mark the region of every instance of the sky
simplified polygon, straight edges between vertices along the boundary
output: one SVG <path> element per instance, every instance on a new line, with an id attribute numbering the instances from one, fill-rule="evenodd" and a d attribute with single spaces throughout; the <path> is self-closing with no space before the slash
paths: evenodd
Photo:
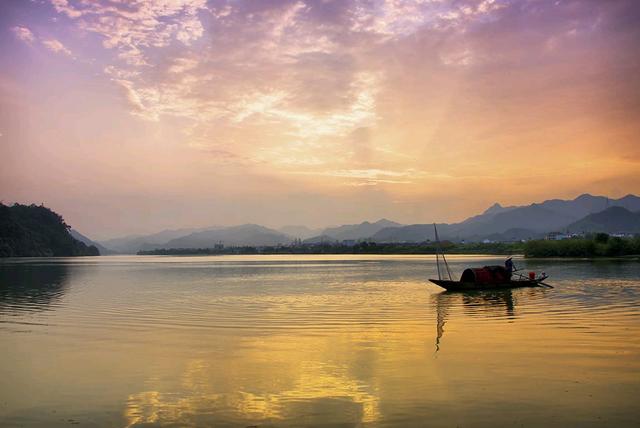
<path id="1" fill-rule="evenodd" d="M 404 223 L 455 222 L 482 211 L 495 202 L 510 206 L 589 193 L 617 197 L 640 192 L 640 2 L 633 0 L 582 1 L 436 0 L 104 0 L 1 0 L 0 9 L 0 199 L 7 203 L 42 203 L 63 215 L 69 225 L 96 239 L 175 228 L 254 223 L 275 227 L 297 223 L 315 227 L 387 218 Z"/>

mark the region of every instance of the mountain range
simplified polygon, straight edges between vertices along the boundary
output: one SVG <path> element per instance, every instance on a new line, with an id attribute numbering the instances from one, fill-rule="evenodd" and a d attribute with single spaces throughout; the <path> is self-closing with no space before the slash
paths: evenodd
<path id="1" fill-rule="evenodd" d="M 287 244 L 293 241 L 291 237 L 280 232 L 261 226 L 253 224 L 247 224 L 245 225 L 236 226 L 225 228 L 195 232 L 185 236 L 173 239 L 162 245 L 163 248 L 204 248 L 213 247 L 217 244 L 222 244 L 226 246 L 270 246 L 282 244 Z"/>
<path id="2" fill-rule="evenodd" d="M 317 229 L 313 229 L 303 225 L 290 225 L 279 228 L 278 231 L 286 235 L 300 239 L 305 239 L 317 236 L 323 232 L 322 228 Z"/>
<path id="3" fill-rule="evenodd" d="M 610 207 L 619 207 L 631 212 L 636 212 L 640 210 L 640 197 L 629 195 L 619 199 L 611 199 L 604 197 L 584 194 L 572 200 L 563 200 L 555 199 L 523 206 L 503 207 L 498 204 L 494 205 L 481 214 L 470 218 L 462 222 L 453 224 L 438 224 L 439 237 L 444 239 L 476 241 L 486 239 L 504 240 L 536 238 L 549 232 L 562 230 L 589 215 L 604 211 Z M 418 242 L 434 239 L 433 225 L 425 224 L 417 224 L 383 229 L 371 237 L 374 241 L 387 242 Z"/>
<path id="4" fill-rule="evenodd" d="M 386 219 L 381 219 L 381 220 L 371 223 L 367 221 L 359 224 L 353 224 L 327 228 L 321 234 L 339 241 L 346 240 L 356 240 L 374 236 L 378 232 L 386 228 L 400 227 L 403 225 Z"/>
<path id="5" fill-rule="evenodd" d="M 95 246 L 99 251 L 100 255 L 106 255 L 117 254 L 117 252 L 113 250 L 109 249 L 105 247 L 99 243 L 90 239 L 74 229 L 70 229 L 69 234 L 75 239 L 83 243 L 88 246 Z"/>
<path id="6" fill-rule="evenodd" d="M 496 203 L 483 212 L 458 223 L 437 225 L 440 238 L 458 241 L 480 241 L 486 239 L 494 241 L 509 241 L 540 238 L 553 231 L 588 232 L 619 232 L 640 233 L 640 197 L 631 194 L 619 199 L 584 194 L 572 200 L 554 199 L 528 205 L 504 207 Z M 99 242 L 101 253 L 105 254 L 110 250 L 120 253 L 135 253 L 141 250 L 151 250 L 161 248 L 210 248 L 220 244 L 227 246 L 272 246 L 289 244 L 299 239 L 308 244 L 314 243 L 369 239 L 378 242 L 419 242 L 435 239 L 433 224 L 418 224 L 404 225 L 385 219 L 374 222 L 366 222 L 318 229 L 312 229 L 305 226 L 286 226 L 277 230 L 254 224 L 248 224 L 230 227 L 216 227 L 170 230 L 148 235 L 137 235 L 107 240 Z M 93 242 L 82 235 L 82 241 L 91 246 Z"/>
<path id="7" fill-rule="evenodd" d="M 170 230 L 166 230 L 152 234 L 146 235 L 133 235 L 101 241 L 100 242 L 103 246 L 117 253 L 132 254 L 142 250 L 148 250 L 162 247 L 162 245 L 174 239 L 198 232 L 215 229 L 215 227 L 197 229 L 194 228 Z"/>
<path id="8" fill-rule="evenodd" d="M 640 233 L 640 212 L 632 212 L 622 207 L 614 206 L 597 213 L 588 215 L 582 219 L 567 226 L 567 231 L 581 233 L 599 232 L 612 233 L 622 232 L 631 233 Z"/>

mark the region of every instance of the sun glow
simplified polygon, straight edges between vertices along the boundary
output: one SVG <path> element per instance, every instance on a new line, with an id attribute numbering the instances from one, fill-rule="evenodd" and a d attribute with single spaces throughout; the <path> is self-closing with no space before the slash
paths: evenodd
<path id="1" fill-rule="evenodd" d="M 266 223 L 277 222 L 282 205 L 288 206 L 294 223 L 322 224 L 360 221 L 371 212 L 405 222 L 456 221 L 498 202 L 513 204 L 590 192 L 618 197 L 640 189 L 636 110 L 639 93 L 634 84 L 640 61 L 634 51 L 639 29 L 624 23 L 624 11 L 603 3 L 593 8 L 557 3 L 523 7 L 501 0 L 353 2 L 282 1 L 273 3 L 190 0 L 173 1 L 97 2 L 56 0 L 8 7 L 0 83 L 2 108 L 12 114 L 0 117 L 1 153 L 7 165 L 1 173 L 3 197 L 10 200 L 40 200 L 66 214 L 75 225 L 92 230 L 125 232 L 135 224 L 146 223 L 151 230 L 169 226 L 168 216 L 143 217 L 168 198 L 174 204 L 192 207 L 191 212 L 209 211 L 209 222 L 250 221 L 251 201 L 266 197 L 272 204 L 259 203 Z M 85 209 L 110 210 L 108 201 L 124 187 L 135 208 L 123 224 L 105 224 L 98 213 L 80 215 Z M 184 227 L 201 221 L 185 214 Z M 392 208 L 401 199 L 404 209 Z M 26 133 L 19 124 L 29 122 Z"/>

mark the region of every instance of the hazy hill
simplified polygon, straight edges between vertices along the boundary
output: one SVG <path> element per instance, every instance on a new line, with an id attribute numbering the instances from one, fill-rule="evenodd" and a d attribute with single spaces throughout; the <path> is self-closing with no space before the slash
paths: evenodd
<path id="1" fill-rule="evenodd" d="M 510 229 L 526 229 L 538 232 L 546 232 L 556 230 L 563 227 L 580 218 L 557 212 L 545 207 L 544 204 L 533 204 L 528 206 L 515 208 L 504 212 L 497 213 L 488 219 L 464 224 L 452 225 L 456 234 L 462 237 L 481 236 L 505 232 Z"/>
<path id="2" fill-rule="evenodd" d="M 623 207 L 632 211 L 640 211 L 640 197 L 629 195 L 619 199 L 609 199 L 605 197 L 584 194 L 572 200 L 563 200 L 555 199 L 523 206 L 513 207 L 503 207 L 499 204 L 495 204 L 480 215 L 471 217 L 460 223 L 438 225 L 438 230 L 441 238 L 459 240 L 478 240 L 504 237 L 509 230 L 520 231 L 513 236 L 519 236 L 531 234 L 539 235 L 548 232 L 566 229 L 571 224 L 590 214 L 596 213 L 610 207 Z M 408 226 L 385 228 L 374 235 L 372 239 L 382 242 L 417 242 L 433 238 L 432 225 L 428 224 L 417 224 Z"/>
<path id="3" fill-rule="evenodd" d="M 98 249 L 94 246 L 88 246 L 72 237 L 69 231 L 70 227 L 66 224 L 61 216 L 44 206 L 15 204 L 10 207 L 0 203 L 0 257 L 34 257 L 99 255 Z"/>
<path id="4" fill-rule="evenodd" d="M 320 236 L 315 236 L 304 240 L 303 243 L 306 244 L 319 244 L 328 243 L 333 244 L 339 241 L 332 237 L 327 235 L 318 235 Z"/>
<path id="5" fill-rule="evenodd" d="M 497 203 L 493 205 L 483 212 L 484 213 L 468 218 L 459 224 L 465 224 L 477 222 L 486 221 L 492 218 L 496 214 L 505 212 L 513 209 L 518 207 L 504 207 Z"/>
<path id="6" fill-rule="evenodd" d="M 584 194 L 572 200 L 560 200 L 556 199 L 543 202 L 542 205 L 551 210 L 558 213 L 563 213 L 566 215 L 580 219 L 590 214 L 600 212 L 610 207 L 616 206 L 625 208 L 630 211 L 635 212 L 640 210 L 640 197 L 629 195 L 619 199 L 612 199 L 602 196 L 593 196 L 589 194 Z"/>
<path id="7" fill-rule="evenodd" d="M 140 250 L 150 250 L 160 248 L 182 248 L 211 247 L 220 242 L 226 245 L 251 245 L 255 246 L 284 244 L 299 238 L 308 243 L 349 240 L 370 239 L 380 242 L 421 242 L 434 239 L 433 224 L 423 224 L 403 225 L 384 219 L 372 223 L 366 222 L 327 228 L 321 232 L 304 226 L 285 226 L 279 230 L 275 230 L 256 225 L 247 225 L 225 228 L 187 229 L 169 230 L 149 235 L 140 235 L 114 239 L 100 242 L 104 247 L 123 253 L 135 253 Z M 640 210 L 640 198 L 631 194 L 617 200 L 604 197 L 584 194 L 572 200 L 555 199 L 523 206 L 512 206 L 504 207 L 496 203 L 480 214 L 469 218 L 459 223 L 438 225 L 440 239 L 476 241 L 487 239 L 499 241 L 506 241 L 540 237 L 549 232 L 565 230 L 570 225 L 587 216 L 604 210 L 611 207 L 622 207 L 633 212 Z"/>
<path id="8" fill-rule="evenodd" d="M 220 243 L 226 246 L 268 246 L 291 243 L 292 239 L 288 236 L 278 231 L 261 226 L 252 224 L 237 226 L 219 229 L 195 232 L 185 236 L 171 240 L 161 245 L 160 248 L 211 248 Z"/>
<path id="9" fill-rule="evenodd" d="M 209 228 L 191 228 L 168 230 L 146 235 L 133 235 L 106 240 L 100 242 L 103 246 L 118 253 L 129 254 L 134 254 L 141 250 L 146 250 L 159 248 L 164 244 L 171 240 L 185 236 L 195 232 L 214 229 L 214 227 Z"/>
<path id="10" fill-rule="evenodd" d="M 435 238 L 434 228 L 433 224 L 414 224 L 405 226 L 384 228 L 372 236 L 372 240 L 379 242 L 421 242 L 429 240 L 433 241 Z M 439 239 L 453 239 L 451 225 L 446 224 L 437 224 Z"/>
<path id="11" fill-rule="evenodd" d="M 300 239 L 305 239 L 313 237 L 318 235 L 322 233 L 322 229 L 312 229 L 308 227 L 301 225 L 289 225 L 278 229 L 278 231 L 289 236 L 293 238 Z"/>
<path id="12" fill-rule="evenodd" d="M 105 247 L 99 243 L 92 240 L 74 229 L 70 229 L 69 232 L 72 237 L 88 246 L 94 246 L 100 251 L 100 255 L 104 255 L 115 254 L 115 252 Z"/>
<path id="13" fill-rule="evenodd" d="M 457 233 L 463 236 L 482 235 L 497 233 L 502 233 L 509 229 L 516 228 L 528 229 L 535 232 L 547 232 L 565 229 L 570 224 L 581 219 L 585 216 L 605 210 L 609 206 L 615 206 L 624 207 L 632 211 L 640 210 L 640 198 L 632 195 L 628 195 L 619 199 L 611 199 L 601 196 L 593 196 L 586 193 L 572 200 L 564 200 L 554 199 L 519 207 L 514 207 L 506 211 L 500 212 L 487 219 L 482 219 L 478 221 L 467 222 L 463 225 L 454 225 Z"/>
<path id="14" fill-rule="evenodd" d="M 401 226 L 400 224 L 386 219 L 382 219 L 372 223 L 367 221 L 357 224 L 344 225 L 325 229 L 322 234 L 333 238 L 338 241 L 364 239 L 370 238 L 383 229 L 389 227 L 396 227 Z"/>
<path id="15" fill-rule="evenodd" d="M 634 213 L 625 208 L 619 206 L 615 206 L 594 214 L 590 214 L 580 220 L 569 225 L 566 230 L 574 233 L 587 232 L 585 233 L 599 232 L 614 233 L 619 232 L 636 233 L 640 233 L 640 213 Z"/>

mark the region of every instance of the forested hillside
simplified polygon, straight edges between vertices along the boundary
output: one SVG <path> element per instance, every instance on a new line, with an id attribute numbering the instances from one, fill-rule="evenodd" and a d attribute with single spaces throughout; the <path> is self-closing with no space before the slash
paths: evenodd
<path id="1" fill-rule="evenodd" d="M 53 211 L 43 206 L 14 204 L 10 206 L 0 203 L 0 257 L 34 257 L 99 255 L 99 250 L 94 246 L 88 246 L 72 237 L 69 231 L 70 227 L 66 224 L 61 216 Z"/>

